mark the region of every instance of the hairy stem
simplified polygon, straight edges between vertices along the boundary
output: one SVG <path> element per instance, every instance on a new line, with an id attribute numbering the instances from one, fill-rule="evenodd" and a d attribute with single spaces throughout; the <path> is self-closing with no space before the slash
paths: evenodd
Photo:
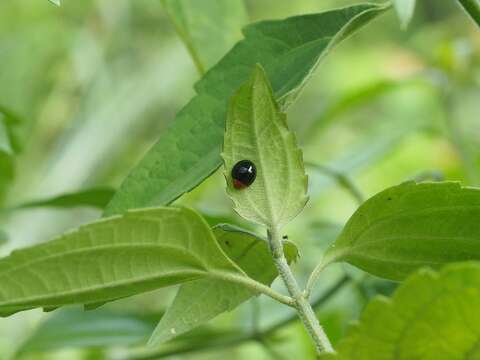
<path id="1" fill-rule="evenodd" d="M 326 291 L 312 303 L 312 308 L 317 309 L 326 302 L 347 284 L 351 279 L 349 275 L 344 275 L 330 288 Z M 290 324 L 296 320 L 298 320 L 298 316 L 295 314 L 291 315 L 273 325 L 268 328 L 261 333 L 264 337 L 272 334 L 285 327 Z"/>
<path id="2" fill-rule="evenodd" d="M 329 262 L 325 261 L 325 257 L 314 269 L 310 275 L 308 279 L 306 287 L 304 293 L 305 298 L 309 299 L 311 295 L 313 289 L 318 278 L 321 273 L 329 263 Z"/>
<path id="3" fill-rule="evenodd" d="M 319 322 L 311 305 L 304 295 L 296 281 L 285 257 L 280 235 L 277 229 L 274 228 L 269 230 L 268 235 L 268 239 L 275 264 L 280 275 L 294 301 L 294 306 L 297 311 L 298 315 L 315 344 L 318 353 L 327 352 L 333 352 L 332 346 L 329 340 Z"/>
<path id="4" fill-rule="evenodd" d="M 479 27 L 480 27 L 480 4 L 479 0 L 458 0 L 458 2 L 463 8 L 470 16 Z"/>
<path id="5" fill-rule="evenodd" d="M 254 341 L 261 341 L 268 338 L 289 325 L 299 320 L 297 313 L 293 313 L 263 330 L 259 331 L 258 333 L 242 334 L 231 336 L 223 337 L 200 343 L 189 346 L 180 347 L 169 350 L 161 350 L 148 354 L 135 356 L 126 358 L 129 360 L 156 360 L 174 355 L 188 354 L 200 351 L 231 347 Z M 314 309 L 319 307 L 329 300 L 340 290 L 352 280 L 348 275 L 345 275 L 341 278 L 317 299 L 311 304 Z"/>

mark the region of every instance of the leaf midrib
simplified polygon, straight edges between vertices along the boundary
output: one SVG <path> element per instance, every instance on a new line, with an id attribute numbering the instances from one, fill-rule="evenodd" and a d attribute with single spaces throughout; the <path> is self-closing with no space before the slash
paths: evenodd
<path id="1" fill-rule="evenodd" d="M 276 222 L 275 219 L 274 210 L 272 202 L 272 197 L 265 175 L 265 160 L 263 157 L 262 147 L 259 143 L 257 124 L 261 122 L 257 120 L 257 112 L 256 103 L 255 84 L 256 80 L 253 81 L 252 88 L 252 93 L 250 99 L 253 116 L 252 127 L 254 131 L 253 137 L 258 156 L 260 166 L 261 170 L 261 180 L 263 184 L 263 188 L 266 196 L 265 197 L 267 201 L 268 216 L 267 217 L 269 221 L 268 228 L 273 228 Z M 268 126 L 277 126 L 276 119 L 270 119 L 273 121 Z M 269 99 L 268 106 L 271 106 L 272 99 Z M 267 87 L 267 85 L 262 82 L 261 87 Z M 270 89 L 266 88 L 267 92 L 270 92 Z M 274 110 L 274 118 L 277 115 Z"/>
<path id="2" fill-rule="evenodd" d="M 135 243 L 120 243 L 118 244 L 102 245 L 98 245 L 93 247 L 70 250 L 60 253 L 50 255 L 30 261 L 14 268 L 10 268 L 3 272 L 0 272 L 0 277 L 2 277 L 19 270 L 30 267 L 32 265 L 38 264 L 52 259 L 59 258 L 66 256 L 79 254 L 91 252 L 101 250 L 107 249 L 128 248 L 160 248 L 169 249 L 181 252 L 186 254 L 193 259 L 202 266 L 205 270 L 209 269 L 199 257 L 196 253 L 191 253 L 181 248 L 169 245 L 153 243 L 141 243 L 143 244 Z M 14 262 L 14 259 L 10 260 Z"/>
<path id="3" fill-rule="evenodd" d="M 441 242 L 442 241 L 460 241 L 469 242 L 474 241 L 478 239 L 480 247 L 480 239 L 474 236 L 470 237 L 460 236 L 439 236 L 415 235 L 403 236 L 399 235 L 397 236 L 390 236 L 379 238 L 372 240 L 363 242 L 360 244 L 351 247 L 345 253 L 353 252 L 353 250 L 357 250 L 370 247 L 373 245 L 380 244 L 388 240 L 393 240 L 391 241 L 400 240 L 408 240 L 421 239 L 432 240 Z"/>
<path id="4" fill-rule="evenodd" d="M 379 226 L 386 222 L 397 219 L 402 218 L 406 218 L 410 217 L 415 216 L 427 215 L 449 210 L 465 210 L 480 209 L 480 205 L 453 205 L 449 206 L 444 206 L 426 209 L 418 211 L 414 211 L 410 212 L 410 210 L 403 211 L 377 219 L 372 222 L 368 221 L 368 215 L 366 218 L 369 224 L 362 229 L 350 242 L 351 246 L 354 246 L 361 237 L 367 232 L 372 230 L 372 228 Z"/>
<path id="5" fill-rule="evenodd" d="M 395 258 L 392 257 L 387 260 L 384 258 L 363 252 L 357 251 L 363 247 L 371 246 L 373 244 L 384 242 L 384 238 L 380 240 L 370 241 L 367 243 L 359 245 L 355 247 L 348 248 L 333 254 L 332 258 L 327 258 L 324 263 L 330 263 L 338 260 L 339 259 L 345 259 L 351 256 L 356 257 L 360 259 L 371 259 L 379 262 L 386 263 L 395 263 L 405 265 L 419 265 L 432 266 L 436 265 L 440 266 L 445 264 L 446 262 L 431 261 L 421 260 L 406 260 L 395 257 Z M 443 237 L 430 237 L 432 240 L 447 241 L 451 240 L 451 238 Z M 460 238 L 452 238 L 455 240 L 462 239 Z M 467 241 L 471 239 L 467 238 L 463 239 Z"/>
<path id="6" fill-rule="evenodd" d="M 59 299 L 71 295 L 83 295 L 94 291 L 117 287 L 125 285 L 142 283 L 151 281 L 159 277 L 165 277 L 183 275 L 188 276 L 191 274 L 192 276 L 196 275 L 201 276 L 206 274 L 208 272 L 196 271 L 172 271 L 164 273 L 160 276 L 157 274 L 150 276 L 145 276 L 132 279 L 113 282 L 106 285 L 99 285 L 83 288 L 80 290 L 73 290 L 58 292 L 53 296 L 47 296 L 43 295 L 39 296 L 33 296 L 12 302 L 0 302 L 0 307 L 14 307 L 27 306 L 29 303 L 49 299 Z M 60 303 L 62 302 L 53 304 L 48 302 L 48 306 L 60 306 L 71 303 Z M 117 297 L 113 296 L 110 298 L 102 298 L 102 301 L 116 299 Z M 40 305 L 31 305 L 36 306 Z"/>

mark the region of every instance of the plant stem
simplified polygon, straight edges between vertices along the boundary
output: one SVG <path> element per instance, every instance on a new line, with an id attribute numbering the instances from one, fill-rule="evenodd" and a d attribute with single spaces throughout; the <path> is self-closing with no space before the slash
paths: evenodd
<path id="1" fill-rule="evenodd" d="M 276 228 L 271 228 L 268 232 L 268 238 L 273 259 L 279 273 L 284 282 L 287 289 L 295 302 L 294 306 L 296 308 L 298 315 L 315 344 L 318 353 L 327 352 L 334 352 L 331 344 L 319 322 L 313 309 L 301 290 L 289 266 L 284 254 L 283 245 L 281 240 L 281 236 Z"/>
<path id="2" fill-rule="evenodd" d="M 351 180 L 349 176 L 341 172 L 326 166 L 317 164 L 310 162 L 305 162 L 305 165 L 311 167 L 317 171 L 322 173 L 335 180 L 337 183 L 339 185 L 349 192 L 358 205 L 361 205 L 365 199 L 362 192 L 356 184 Z"/>
<path id="3" fill-rule="evenodd" d="M 317 280 L 320 274 L 325 268 L 329 263 L 330 262 L 325 261 L 325 258 L 323 258 L 314 269 L 310 275 L 307 281 L 307 284 L 304 292 L 304 296 L 308 299 L 310 298 L 312 291 Z"/>
<path id="4" fill-rule="evenodd" d="M 163 0 L 162 4 L 167 14 L 177 33 L 183 42 L 188 51 L 197 70 L 200 76 L 203 76 L 205 73 L 205 69 L 193 44 L 191 38 L 187 32 L 183 30 L 176 20 L 174 15 L 171 12 L 169 7 L 165 1 Z"/>
<path id="5" fill-rule="evenodd" d="M 265 339 L 299 319 L 297 313 L 293 313 L 263 330 L 257 333 L 246 334 L 242 334 L 235 336 L 222 337 L 222 338 L 193 345 L 177 348 L 157 351 L 153 353 L 143 355 L 139 355 L 126 358 L 129 360 L 151 360 L 164 358 L 174 355 L 178 355 L 213 349 L 224 348 L 243 344 L 243 343 Z M 312 304 L 313 309 L 319 307 L 329 300 L 351 280 L 350 276 L 345 275 L 341 278 L 317 299 Z"/>
<path id="6" fill-rule="evenodd" d="M 326 302 L 341 289 L 350 281 L 351 281 L 351 277 L 346 274 L 338 280 L 334 285 L 326 291 L 317 299 L 311 305 L 313 309 L 318 308 Z M 280 321 L 261 332 L 262 336 L 268 336 L 274 333 L 298 319 L 298 317 L 296 314 L 292 314 L 292 315 Z"/>
<path id="7" fill-rule="evenodd" d="M 458 0 L 458 2 L 463 8 L 470 16 L 479 27 L 480 27 L 480 2 L 477 0 Z"/>

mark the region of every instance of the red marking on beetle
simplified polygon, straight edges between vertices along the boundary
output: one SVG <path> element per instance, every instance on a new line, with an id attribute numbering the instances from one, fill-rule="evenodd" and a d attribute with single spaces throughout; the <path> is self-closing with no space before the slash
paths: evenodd
<path id="1" fill-rule="evenodd" d="M 233 179 L 233 184 L 234 188 L 239 190 L 243 189 L 247 187 L 245 184 L 240 181 L 236 179 Z"/>

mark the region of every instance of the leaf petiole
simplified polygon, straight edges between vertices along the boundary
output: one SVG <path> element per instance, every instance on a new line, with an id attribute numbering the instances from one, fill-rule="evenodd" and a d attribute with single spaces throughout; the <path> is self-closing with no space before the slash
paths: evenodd
<path id="1" fill-rule="evenodd" d="M 268 327 L 264 330 L 260 330 L 258 333 L 240 334 L 237 336 L 220 339 L 210 342 L 204 342 L 190 346 L 188 345 L 179 349 L 168 350 L 162 350 L 142 356 L 127 357 L 127 360 L 149 360 L 165 358 L 170 356 L 191 353 L 211 349 L 226 348 L 239 345 L 251 341 L 256 341 L 269 338 L 280 330 L 284 328 L 298 320 L 298 316 L 296 313 L 292 313 L 285 318 Z M 345 274 L 330 288 L 312 303 L 312 308 L 316 309 L 327 302 L 347 284 L 350 282 L 351 278 Z"/>
<path id="2" fill-rule="evenodd" d="M 330 353 L 334 352 L 333 348 L 327 336 L 319 322 L 313 309 L 307 298 L 303 294 L 286 260 L 281 240 L 281 236 L 277 228 L 271 228 L 268 232 L 268 238 L 273 258 L 279 273 L 285 284 L 291 296 L 293 297 L 298 315 L 307 331 L 313 340 L 318 353 L 330 352 Z"/>
<path id="3" fill-rule="evenodd" d="M 275 300 L 279 301 L 279 302 L 292 307 L 295 305 L 295 301 L 292 297 L 286 296 L 277 292 L 270 287 L 263 284 L 255 280 L 243 275 L 233 273 L 225 272 L 214 272 L 207 274 L 211 277 L 221 280 L 229 281 L 237 283 L 243 285 L 257 293 L 261 293 L 270 297 Z"/>
<path id="4" fill-rule="evenodd" d="M 306 287 L 304 291 L 304 294 L 305 298 L 309 299 L 316 282 L 321 273 L 321 272 L 331 263 L 324 258 L 316 265 L 316 266 L 308 278 Z"/>

